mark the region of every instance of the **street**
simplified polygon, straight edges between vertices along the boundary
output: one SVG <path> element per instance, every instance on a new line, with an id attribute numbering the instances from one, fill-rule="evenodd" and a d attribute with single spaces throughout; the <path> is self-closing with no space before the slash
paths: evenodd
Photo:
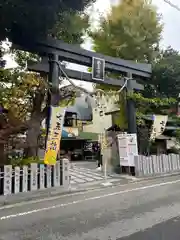
<path id="1" fill-rule="evenodd" d="M 92 191 L 50 198 L 45 200 L 35 201 L 24 203 L 22 205 L 18 204 L 14 206 L 6 206 L 0 209 L 0 240 L 33 240 L 37 239 L 48 240 L 131 240 L 157 239 L 170 240 L 168 239 L 180 240 L 180 231 L 179 227 L 180 223 L 180 179 L 178 176 L 139 182 Z"/>

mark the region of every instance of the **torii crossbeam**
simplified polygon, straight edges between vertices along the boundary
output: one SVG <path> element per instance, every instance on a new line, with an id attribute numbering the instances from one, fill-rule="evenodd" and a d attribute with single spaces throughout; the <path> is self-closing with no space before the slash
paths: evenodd
<path id="1" fill-rule="evenodd" d="M 72 70 L 66 69 L 65 70 L 67 74 L 70 78 L 92 82 L 96 83 L 107 84 L 117 86 L 121 86 L 124 84 L 124 80 L 120 79 L 114 79 L 106 78 L 104 72 L 105 71 L 118 73 L 129 78 L 127 85 L 127 91 L 134 91 L 132 89 L 143 90 L 143 85 L 137 83 L 136 79 L 146 81 L 151 75 L 151 65 L 149 64 L 136 63 L 132 61 L 123 60 L 118 58 L 107 56 L 83 49 L 76 45 L 68 44 L 58 40 L 51 39 L 44 41 L 38 40 L 36 41 L 20 39 L 22 41 L 14 42 L 13 47 L 26 51 L 36 53 L 47 58 L 49 58 L 50 62 L 46 61 L 35 65 L 29 65 L 28 68 L 33 71 L 49 73 L 49 80 L 52 84 L 52 86 L 58 88 L 59 86 L 59 81 L 58 77 L 59 71 L 58 66 L 56 63 L 60 61 L 65 61 L 78 64 L 89 67 L 93 67 L 93 74 L 88 73 L 84 73 Z M 136 123 L 135 106 L 133 100 L 128 100 L 127 106 L 128 120 L 128 133 L 136 133 Z"/>

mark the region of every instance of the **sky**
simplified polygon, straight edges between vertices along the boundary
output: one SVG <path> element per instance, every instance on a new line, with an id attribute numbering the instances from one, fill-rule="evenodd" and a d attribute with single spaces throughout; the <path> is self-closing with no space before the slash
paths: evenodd
<path id="1" fill-rule="evenodd" d="M 177 10 L 173 8 L 166 3 L 162 0 L 152 0 L 152 1 L 158 8 L 159 13 L 162 14 L 162 20 L 164 24 L 164 28 L 162 36 L 161 45 L 163 47 L 171 46 L 175 49 L 180 51 L 180 42 L 179 38 L 180 34 L 180 11 Z M 97 0 L 97 1 L 94 5 L 94 9 L 93 7 L 94 12 L 106 14 L 110 7 L 110 4 L 117 4 L 115 3 L 119 0 Z M 86 71 L 86 67 L 81 67 L 77 65 L 71 64 L 69 64 L 68 68 L 72 68 L 76 70 Z M 90 40 L 91 39 L 87 39 L 85 43 L 81 46 L 88 50 L 91 50 L 92 44 Z M 6 60 L 8 61 L 8 67 L 12 67 L 15 66 L 13 59 L 8 56 L 6 56 Z M 93 14 L 92 17 L 95 25 L 98 21 L 98 14 Z M 87 88 L 92 88 L 92 84 L 90 83 L 81 83 L 81 85 L 86 87 Z M 180 7 L 180 1 L 178 0 L 170 0 L 171 2 L 172 3 Z M 80 82 L 77 81 L 76 82 L 79 86 Z"/>

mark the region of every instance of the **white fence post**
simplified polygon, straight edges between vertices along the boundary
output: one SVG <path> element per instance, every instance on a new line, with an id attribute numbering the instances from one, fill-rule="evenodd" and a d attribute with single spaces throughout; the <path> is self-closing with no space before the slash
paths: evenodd
<path id="1" fill-rule="evenodd" d="M 22 192 L 27 192 L 28 190 L 28 166 L 23 166 L 22 171 L 23 171 L 22 176 Z"/>
<path id="2" fill-rule="evenodd" d="M 146 162 L 147 174 L 149 177 L 151 174 L 151 170 L 150 166 L 152 161 L 152 157 L 150 156 L 149 155 L 146 159 Z"/>
<path id="3" fill-rule="evenodd" d="M 60 186 L 60 164 L 59 160 L 56 164 L 56 165 L 53 166 L 53 186 L 56 187 Z"/>
<path id="4" fill-rule="evenodd" d="M 140 155 L 139 158 L 139 162 L 140 172 L 139 170 L 141 178 L 143 175 L 144 177 L 144 171 L 143 166 L 144 168 L 143 162 L 144 158 L 143 160 L 144 156 Z"/>
<path id="5" fill-rule="evenodd" d="M 134 156 L 135 170 L 135 175 L 136 177 L 140 177 L 140 173 L 141 175 L 140 170 L 140 166 L 139 162 L 140 164 L 139 157 L 141 156 L 137 155 L 139 156 Z"/>
<path id="6" fill-rule="evenodd" d="M 39 178 L 39 182 L 40 180 L 39 185 L 40 189 L 44 189 L 45 187 L 45 168 L 44 164 L 40 164 L 39 169 L 39 175 L 40 173 Z"/>
<path id="7" fill-rule="evenodd" d="M 180 155 L 178 153 L 177 158 L 177 168 L 179 172 L 180 170 Z"/>
<path id="8" fill-rule="evenodd" d="M 51 183 L 51 165 L 47 165 L 46 168 L 46 178 L 47 188 L 50 188 L 52 186 Z"/>
<path id="9" fill-rule="evenodd" d="M 4 195 L 10 195 L 12 192 L 12 165 L 5 165 L 4 168 Z"/>
<path id="10" fill-rule="evenodd" d="M 67 158 L 63 158 L 62 161 L 62 167 L 63 181 L 62 183 L 64 188 L 68 189 L 70 185 L 70 181 L 69 168 L 69 160 Z"/>
<path id="11" fill-rule="evenodd" d="M 172 154 L 167 155 L 163 154 L 161 155 L 152 155 L 147 157 L 145 156 L 140 155 L 136 158 L 135 163 L 135 171 L 137 176 L 141 177 L 161 175 L 169 173 L 176 173 L 180 172 L 180 155 Z"/>
<path id="12" fill-rule="evenodd" d="M 20 191 L 20 167 L 16 166 L 14 169 L 14 193 L 19 193 Z"/>
<path id="13" fill-rule="evenodd" d="M 37 163 L 31 163 L 30 168 L 31 169 L 30 174 L 30 191 L 38 190 L 37 189 L 37 174 L 38 172 Z"/>

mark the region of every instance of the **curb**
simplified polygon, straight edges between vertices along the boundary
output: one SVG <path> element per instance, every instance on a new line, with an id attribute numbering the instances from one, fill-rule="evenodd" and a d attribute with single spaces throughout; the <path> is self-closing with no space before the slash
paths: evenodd
<path id="1" fill-rule="evenodd" d="M 180 177 L 180 172 L 176 172 L 178 173 L 172 173 L 166 174 L 159 176 L 161 175 L 157 176 L 159 175 L 155 176 L 142 177 L 144 176 L 140 177 L 136 177 L 136 180 L 134 180 L 138 182 L 141 181 L 147 180 L 158 179 L 167 177 L 171 177 L 178 176 L 179 175 Z"/>
<path id="2" fill-rule="evenodd" d="M 83 188 L 83 186 L 79 186 L 79 188 L 73 188 L 73 187 L 67 190 L 67 189 L 60 188 L 60 187 L 56 189 L 45 189 L 44 191 L 42 190 L 41 192 L 37 191 L 31 192 L 21 193 L 14 195 L 4 196 L 0 196 L 0 210 L 9 206 L 9 207 L 12 205 L 23 205 L 29 202 L 34 201 L 36 200 L 40 202 L 52 197 L 68 196 L 68 195 L 81 193 L 96 190 L 108 188 L 112 188 L 113 187 L 122 185 L 122 186 L 127 184 L 131 182 L 129 181 L 123 185 L 121 182 L 122 181 L 114 181 L 111 186 L 106 186 L 100 185 L 103 183 L 99 183 L 93 186 L 87 186 Z"/>
<path id="3" fill-rule="evenodd" d="M 132 178 L 124 176 L 120 179 L 119 180 L 117 179 L 113 181 L 111 181 L 112 185 L 108 186 L 106 186 L 102 185 L 102 182 L 89 186 L 88 185 L 84 186 L 79 184 L 77 188 L 73 188 L 73 186 L 69 189 L 65 189 L 61 187 L 54 188 L 31 192 L 21 193 L 13 195 L 5 196 L 0 196 L 0 210 L 7 208 L 10 208 L 18 205 L 19 206 L 27 204 L 34 201 L 39 202 L 46 201 L 50 199 L 52 197 L 56 198 L 63 196 L 68 196 L 72 194 L 85 193 L 89 191 L 94 191 L 104 189 L 112 188 L 118 186 L 124 186 L 132 183 L 136 183 L 151 180 L 166 178 L 168 178 L 180 175 L 180 173 L 175 173 L 173 174 L 167 174 L 159 176 L 140 178 Z"/>

